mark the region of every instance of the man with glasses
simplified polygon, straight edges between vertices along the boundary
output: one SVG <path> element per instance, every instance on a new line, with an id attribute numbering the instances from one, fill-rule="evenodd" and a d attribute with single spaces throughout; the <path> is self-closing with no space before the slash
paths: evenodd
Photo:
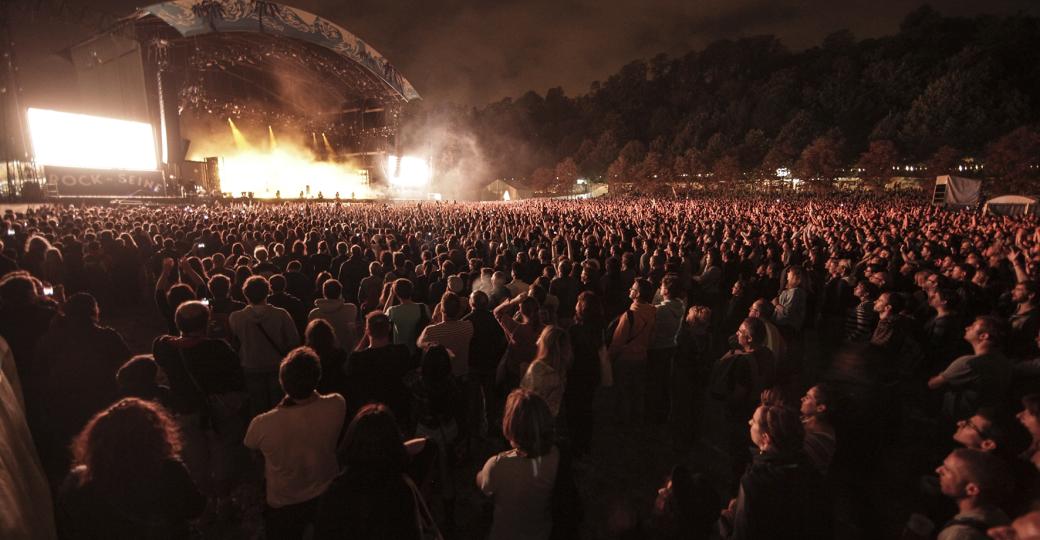
<path id="1" fill-rule="evenodd" d="M 996 415 L 994 410 L 989 408 L 981 408 L 972 416 L 957 422 L 957 428 L 953 435 L 953 440 L 966 448 L 988 452 L 994 452 L 1006 442 L 1003 428 L 995 422 Z"/>
<path id="2" fill-rule="evenodd" d="M 957 444 L 968 450 L 986 453 L 996 457 L 1004 469 L 1013 472 L 1015 480 L 1006 487 L 1016 494 L 1027 488 L 1028 481 L 1024 484 L 1021 478 L 1031 478 L 1027 471 L 1023 476 L 1010 451 L 1007 432 L 999 421 L 997 411 L 991 408 L 981 408 L 971 417 L 957 421 L 957 427 L 952 437 Z M 921 487 L 922 491 L 917 510 L 907 526 L 914 523 L 913 528 L 932 528 L 935 524 L 948 522 L 952 515 L 947 506 L 942 503 L 942 496 L 947 494 L 942 489 L 939 476 L 929 475 L 922 478 Z"/>

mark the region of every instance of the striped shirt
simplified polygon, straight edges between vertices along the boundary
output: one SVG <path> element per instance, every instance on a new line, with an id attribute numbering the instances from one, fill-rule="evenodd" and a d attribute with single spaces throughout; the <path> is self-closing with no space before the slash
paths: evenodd
<path id="1" fill-rule="evenodd" d="M 426 327 L 417 340 L 417 345 L 423 349 L 435 345 L 442 345 L 452 353 L 452 372 L 455 377 L 461 377 L 468 374 L 469 364 L 468 359 L 470 344 L 473 334 L 473 324 L 469 321 L 454 320 L 430 325 Z"/>
<path id="2" fill-rule="evenodd" d="M 878 322 L 880 316 L 873 310 L 873 302 L 869 301 L 862 302 L 850 312 L 845 322 L 845 342 L 862 342 L 866 341 L 871 337 Z"/>

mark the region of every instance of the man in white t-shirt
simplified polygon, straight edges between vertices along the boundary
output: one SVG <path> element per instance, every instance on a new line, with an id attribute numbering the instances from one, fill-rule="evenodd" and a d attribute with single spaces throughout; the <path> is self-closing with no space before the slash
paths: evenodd
<path id="1" fill-rule="evenodd" d="M 290 352 L 282 362 L 279 371 L 279 379 L 286 396 L 276 407 L 252 420 L 244 439 L 245 447 L 262 452 L 265 461 L 266 497 L 265 527 L 269 539 L 293 538 L 298 540 L 312 520 L 317 499 L 326 489 L 339 472 L 336 454 L 337 441 L 345 419 L 345 399 L 339 394 L 322 395 L 314 391 L 321 376 L 320 360 L 315 352 L 307 347 L 299 347 Z"/>

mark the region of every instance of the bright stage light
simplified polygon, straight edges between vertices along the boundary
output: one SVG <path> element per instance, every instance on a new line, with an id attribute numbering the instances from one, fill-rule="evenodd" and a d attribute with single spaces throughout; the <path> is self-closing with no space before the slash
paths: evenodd
<path id="1" fill-rule="evenodd" d="M 402 188 L 421 188 L 426 186 L 430 183 L 432 172 L 428 161 L 419 157 L 405 156 L 400 158 L 400 163 L 398 163 L 398 156 L 388 156 L 386 176 L 391 186 Z"/>
<path id="2" fill-rule="evenodd" d="M 303 198 L 316 198 L 319 193 L 327 200 L 333 199 L 337 192 L 341 198 L 372 198 L 376 194 L 368 187 L 364 172 L 348 165 L 317 161 L 304 150 L 283 145 L 270 152 L 247 150 L 223 157 L 220 164 L 221 191 L 235 193 L 252 192 L 256 198 L 271 199 L 277 195 L 284 199 L 297 198 L 303 194 Z"/>
<path id="3" fill-rule="evenodd" d="M 156 151 L 152 127 L 146 123 L 35 108 L 29 108 L 27 115 L 36 162 L 41 165 L 61 166 L 96 169 L 157 170 Z"/>

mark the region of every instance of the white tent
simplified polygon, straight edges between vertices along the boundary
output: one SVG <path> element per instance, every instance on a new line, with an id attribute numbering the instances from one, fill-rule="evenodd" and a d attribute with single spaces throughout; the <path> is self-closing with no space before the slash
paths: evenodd
<path id="1" fill-rule="evenodd" d="M 983 209 L 984 213 L 1013 216 L 1030 214 L 1036 211 L 1037 200 L 1033 198 L 1019 195 L 1004 195 L 990 199 L 986 202 Z"/>
<path id="2" fill-rule="evenodd" d="M 936 177 L 935 191 L 933 193 L 933 205 L 944 205 L 948 207 L 957 207 L 974 206 L 979 204 L 982 184 L 981 180 L 946 175 Z"/>

